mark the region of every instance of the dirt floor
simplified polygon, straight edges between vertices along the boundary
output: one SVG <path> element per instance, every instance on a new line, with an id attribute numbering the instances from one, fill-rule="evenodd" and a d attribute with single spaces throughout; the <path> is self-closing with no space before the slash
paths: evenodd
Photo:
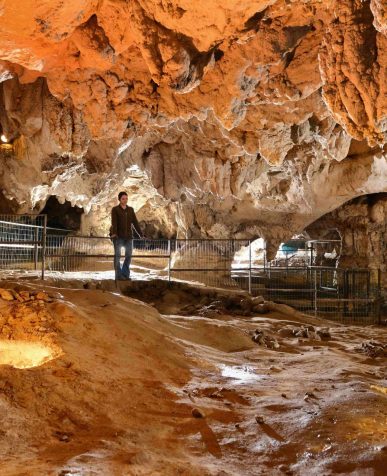
<path id="1" fill-rule="evenodd" d="M 160 281 L 123 283 L 118 290 L 113 281 L 96 282 L 51 280 L 43 283 L 26 279 L 23 283 L 3 280 L 0 284 L 0 475 L 296 475 L 386 475 L 387 469 L 387 328 L 346 326 L 294 313 L 286 314 L 258 299 L 252 300 L 242 293 L 220 291 Z"/>

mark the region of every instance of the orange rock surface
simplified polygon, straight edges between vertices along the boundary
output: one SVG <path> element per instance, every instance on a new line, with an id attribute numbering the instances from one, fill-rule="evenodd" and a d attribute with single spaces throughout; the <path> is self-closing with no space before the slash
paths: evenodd
<path id="1" fill-rule="evenodd" d="M 23 6 L 10 0 L 0 1 L 0 114 L 2 132 L 14 141 L 15 156 L 21 160 L 7 160 L 0 175 L 5 203 L 17 203 L 18 211 L 41 210 L 51 194 L 85 209 L 84 231 L 106 232 L 108 225 L 105 218 L 118 190 L 126 187 L 139 214 L 163 234 L 185 236 L 263 236 L 275 244 L 356 196 L 387 191 L 386 134 L 387 129 L 386 68 L 386 1 L 336 0 L 259 0 L 248 2 L 209 0 L 141 0 L 23 1 Z"/>

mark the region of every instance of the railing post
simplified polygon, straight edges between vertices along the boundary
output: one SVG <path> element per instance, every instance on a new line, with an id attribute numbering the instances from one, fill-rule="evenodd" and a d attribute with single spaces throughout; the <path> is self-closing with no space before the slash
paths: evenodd
<path id="1" fill-rule="evenodd" d="M 314 311 L 315 317 L 317 317 L 318 311 L 318 305 L 317 301 L 318 297 L 317 282 L 317 274 L 318 270 L 316 269 L 314 269 L 314 307 Z M 321 275 L 320 278 L 321 280 Z"/>
<path id="2" fill-rule="evenodd" d="M 252 265 L 251 244 L 251 240 L 249 240 L 249 283 L 248 281 L 249 294 L 252 294 Z"/>
<path id="3" fill-rule="evenodd" d="M 376 302 L 376 320 L 379 325 L 381 325 L 382 324 L 381 319 L 381 302 L 382 298 L 381 291 L 381 270 L 380 267 L 377 271 L 377 290 L 376 297 L 377 295 Z"/>
<path id="4" fill-rule="evenodd" d="M 41 279 L 44 280 L 45 276 L 46 256 L 46 243 L 47 223 L 47 215 L 43 215 L 44 219 L 43 227 L 42 240 L 41 248 L 42 250 L 42 268 Z"/>
<path id="5" fill-rule="evenodd" d="M 39 228 L 37 226 L 34 231 L 34 266 L 35 272 L 38 268 L 38 255 L 39 251 L 38 245 L 39 243 L 38 238 L 39 240 L 38 233 Z"/>
<path id="6" fill-rule="evenodd" d="M 168 281 L 170 284 L 171 278 L 171 239 L 168 239 Z"/>

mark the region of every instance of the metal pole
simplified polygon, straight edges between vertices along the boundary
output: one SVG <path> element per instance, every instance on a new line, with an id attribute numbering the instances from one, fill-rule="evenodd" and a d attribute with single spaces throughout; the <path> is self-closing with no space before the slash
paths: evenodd
<path id="1" fill-rule="evenodd" d="M 314 271 L 314 308 L 315 317 L 317 317 L 318 310 L 317 297 L 318 292 L 317 289 L 317 274 L 318 270 L 316 269 L 312 270 Z M 320 277 L 321 279 L 321 276 Z"/>
<path id="2" fill-rule="evenodd" d="M 168 239 L 168 282 L 172 281 L 171 280 L 171 239 Z"/>
<path id="3" fill-rule="evenodd" d="M 376 315 L 377 321 L 377 322 L 380 326 L 381 322 L 382 324 L 381 319 L 381 269 L 378 269 L 377 272 L 377 302 L 376 307 L 377 307 L 376 311 L 377 317 Z"/>
<path id="4" fill-rule="evenodd" d="M 42 270 L 41 277 L 43 281 L 45 277 L 46 255 L 46 243 L 47 223 L 47 215 L 44 215 L 43 231 L 42 236 L 42 243 L 41 247 L 42 251 Z"/>
<path id="5" fill-rule="evenodd" d="M 38 228 L 35 228 L 34 235 L 34 266 L 35 272 L 38 268 Z"/>
<path id="6" fill-rule="evenodd" d="M 252 292 L 252 271 L 251 266 L 252 262 L 251 257 L 251 240 L 249 240 L 249 284 L 248 282 L 249 294 L 253 293 Z"/>

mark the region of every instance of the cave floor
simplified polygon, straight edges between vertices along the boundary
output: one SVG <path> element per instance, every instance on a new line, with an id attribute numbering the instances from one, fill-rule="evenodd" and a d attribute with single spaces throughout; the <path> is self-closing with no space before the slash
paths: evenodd
<path id="1" fill-rule="evenodd" d="M 1 418 L 0 475 L 11 475 L 259 475 L 384 474 L 387 464 L 387 328 L 347 326 L 300 315 L 291 316 L 275 312 L 247 315 L 223 308 L 219 303 L 223 297 L 210 290 L 153 283 L 117 289 L 107 282 L 99 289 L 91 280 L 85 290 L 85 281 L 46 281 L 1 281 L 0 288 L 13 289 L 13 300 L 0 299 L 0 355 L 4 354 L 0 367 L 0 406 Z M 21 345 L 16 356 L 19 341 L 36 345 Z M 252 341 L 252 335 L 261 335 L 257 342 Z M 47 292 L 38 299 L 38 290 Z M 8 351 L 10 340 L 14 348 Z"/>

